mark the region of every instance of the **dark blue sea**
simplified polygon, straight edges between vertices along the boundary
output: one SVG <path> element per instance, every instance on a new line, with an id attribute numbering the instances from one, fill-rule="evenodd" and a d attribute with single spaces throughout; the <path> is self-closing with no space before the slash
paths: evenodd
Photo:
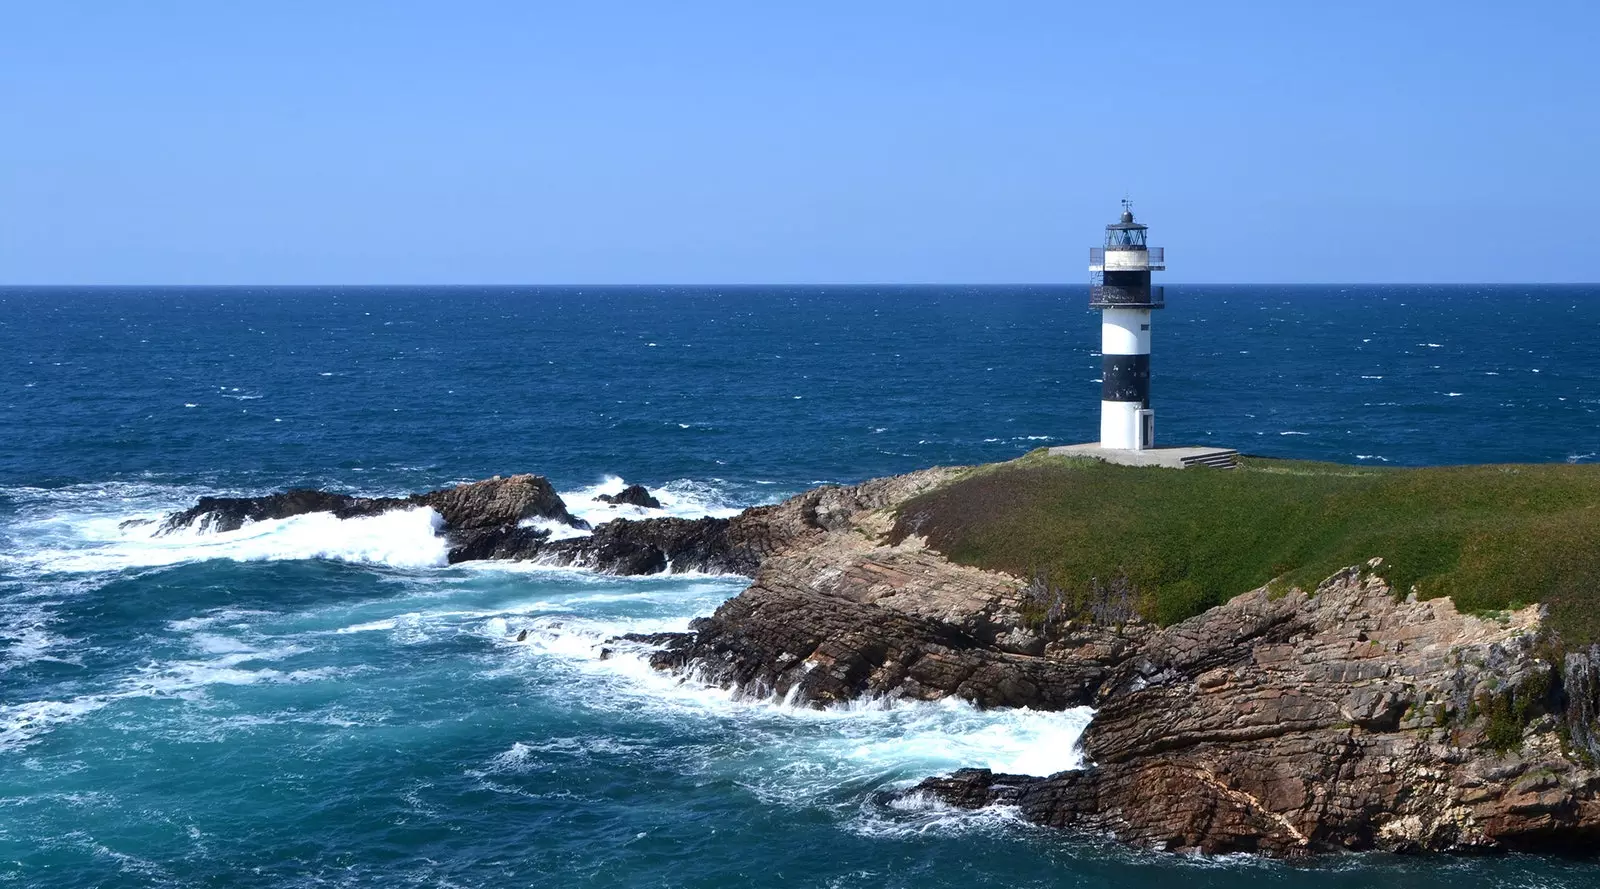
<path id="1" fill-rule="evenodd" d="M 1022 825 L 1004 811 L 965 813 L 887 802 L 883 792 L 963 765 L 1042 773 L 1073 766 L 1085 712 L 980 711 L 950 703 L 814 711 L 743 699 L 656 674 L 633 656 L 599 659 L 597 643 L 618 632 L 678 629 L 743 588 L 736 577 L 621 578 L 503 563 L 449 568 L 426 511 L 338 521 L 322 515 L 255 524 L 231 534 L 154 537 L 145 523 L 208 493 L 255 493 L 308 485 L 372 494 L 406 493 L 512 471 L 547 474 L 581 514 L 606 515 L 593 496 L 635 482 L 662 491 L 663 515 L 724 515 L 826 482 L 848 482 L 932 465 L 1000 460 L 1098 433 L 1098 322 L 1081 287 L 194 288 L 170 289 L 0 289 L 0 884 L 31 887 L 1177 887 L 1589 887 L 1600 885 L 1600 864 L 1541 858 L 1425 859 L 1353 854 L 1305 864 L 1162 856 Z M 1153 398 L 1161 443 L 1230 445 L 1250 454 L 1384 465 L 1597 460 L 1600 443 L 1600 288 L 1577 286 L 1171 287 L 1154 329 Z"/>

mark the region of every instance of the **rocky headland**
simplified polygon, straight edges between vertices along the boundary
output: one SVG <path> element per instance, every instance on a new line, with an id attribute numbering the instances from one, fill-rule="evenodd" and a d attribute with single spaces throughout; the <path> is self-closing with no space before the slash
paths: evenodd
<path id="1" fill-rule="evenodd" d="M 322 511 L 350 517 L 424 506 L 438 511 L 452 560 L 527 559 L 624 575 L 690 570 L 746 575 L 752 585 L 682 633 L 637 637 L 655 666 L 694 681 L 820 706 L 866 698 L 931 700 L 953 696 L 983 707 L 1096 708 L 1081 741 L 1086 767 L 1042 778 L 968 770 L 926 780 L 911 792 L 958 807 L 1011 806 L 1031 822 L 1104 835 L 1151 849 L 1292 856 L 1342 850 L 1417 852 L 1591 851 L 1600 835 L 1600 646 L 1571 645 L 1552 624 L 1545 604 L 1463 614 L 1449 597 L 1425 598 L 1393 586 L 1381 551 L 1314 584 L 1267 584 L 1163 627 L 1144 618 L 1124 587 L 1094 582 L 1091 596 L 1070 606 L 1041 578 L 959 564 L 931 546 L 903 507 L 970 474 L 971 470 L 939 468 L 843 487 L 823 487 L 728 519 L 620 518 L 586 529 L 541 476 L 516 475 L 403 498 L 366 498 L 304 490 L 256 498 L 205 498 L 162 526 L 227 531 L 247 522 Z M 591 533 L 556 537 L 554 524 Z"/>

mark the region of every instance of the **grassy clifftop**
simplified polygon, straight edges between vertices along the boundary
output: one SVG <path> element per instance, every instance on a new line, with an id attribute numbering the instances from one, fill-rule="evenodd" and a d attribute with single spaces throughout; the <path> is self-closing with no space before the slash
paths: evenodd
<path id="1" fill-rule="evenodd" d="M 1600 466 L 1553 464 L 1392 469 L 1248 458 L 1234 471 L 1134 468 L 1035 453 L 1017 461 L 982 467 L 900 506 L 895 538 L 918 533 L 953 561 L 1041 579 L 1081 607 L 1108 588 L 1130 589 L 1132 602 L 1141 615 L 1165 624 L 1176 622 L 1269 582 L 1310 588 L 1337 569 L 1382 556 L 1381 574 L 1400 592 L 1416 588 L 1421 597 L 1451 596 L 1462 610 L 1491 611 L 1547 602 L 1552 623 L 1570 644 L 1600 641 Z"/>

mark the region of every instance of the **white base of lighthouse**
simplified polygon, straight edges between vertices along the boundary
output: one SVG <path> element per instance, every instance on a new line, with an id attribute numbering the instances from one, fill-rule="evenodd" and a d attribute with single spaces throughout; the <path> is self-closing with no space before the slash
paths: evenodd
<path id="1" fill-rule="evenodd" d="M 1154 446 L 1154 429 L 1153 410 L 1145 408 L 1137 402 L 1101 401 L 1100 447 L 1114 449 L 1141 450 Z"/>

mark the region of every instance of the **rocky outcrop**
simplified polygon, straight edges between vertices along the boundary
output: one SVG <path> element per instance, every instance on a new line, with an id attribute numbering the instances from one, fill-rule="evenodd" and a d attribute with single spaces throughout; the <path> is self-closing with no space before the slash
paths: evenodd
<path id="1" fill-rule="evenodd" d="M 855 535 L 833 535 L 823 543 L 772 557 L 763 563 L 753 585 L 653 655 L 656 667 L 691 673 L 701 680 L 754 695 L 770 695 L 818 705 L 864 698 L 934 699 L 955 696 L 985 707 L 1012 706 L 1057 709 L 1089 702 L 1121 651 L 1139 630 L 1085 627 L 1048 640 L 1023 627 L 1019 581 L 954 565 L 931 553 L 910 548 L 880 548 Z"/>
<path id="2" fill-rule="evenodd" d="M 441 516 L 442 529 L 451 545 L 451 563 L 476 558 L 516 540 L 531 548 L 549 536 L 549 531 L 525 525 L 532 520 L 543 520 L 586 531 L 589 525 L 571 514 L 548 480 L 538 475 L 524 474 L 504 478 L 499 477 L 406 497 L 361 497 L 340 493 L 301 489 L 258 497 L 201 497 L 193 507 L 167 517 L 156 533 L 169 534 L 177 531 L 232 532 L 251 522 L 288 518 L 313 513 L 330 513 L 342 519 L 371 516 L 398 509 L 431 508 Z"/>
<path id="3" fill-rule="evenodd" d="M 1023 579 L 954 565 L 913 536 L 893 546 L 888 508 L 950 477 L 939 469 L 921 476 L 811 494 L 771 509 L 761 522 L 770 540 L 750 588 L 683 633 L 651 636 L 655 666 L 743 692 L 817 705 L 867 698 L 962 698 L 980 706 L 1097 707 L 1081 742 L 1088 767 L 1043 778 L 968 770 L 926 781 L 913 792 L 964 808 L 1008 804 L 1036 823 L 1106 835 L 1152 849 L 1293 856 L 1338 850 L 1421 852 L 1577 849 L 1600 838 L 1600 774 L 1590 765 L 1600 723 L 1600 650 L 1559 655 L 1543 631 L 1539 607 L 1489 618 L 1460 614 L 1448 599 L 1398 598 L 1383 580 L 1380 561 L 1338 573 L 1313 591 L 1255 591 L 1165 630 L 1143 624 L 1045 623 Z"/>
<path id="4" fill-rule="evenodd" d="M 661 502 L 642 485 L 635 484 L 627 487 L 617 494 L 613 495 L 605 494 L 599 495 L 594 499 L 614 505 L 631 505 L 645 508 L 658 509 L 662 508 Z"/>
<path id="5" fill-rule="evenodd" d="M 1045 633 L 1025 619 L 1026 585 L 1015 577 L 954 565 L 912 538 L 892 547 L 885 542 L 893 525 L 888 509 L 953 477 L 958 470 L 935 469 L 848 487 L 821 488 L 731 520 L 731 528 L 741 532 L 756 569 L 752 586 L 683 633 L 667 638 L 651 663 L 751 695 L 780 697 L 817 706 L 861 698 L 937 699 L 953 695 L 982 706 L 1024 706 L 1056 709 L 1089 702 L 1113 665 L 1149 628 L 1137 624 L 1119 627 L 1067 625 Z"/>
<path id="6" fill-rule="evenodd" d="M 452 544 L 451 559 L 530 559 L 621 574 L 692 571 L 751 575 L 751 587 L 684 632 L 639 637 L 655 666 L 744 693 L 820 706 L 865 698 L 964 699 L 979 706 L 1096 707 L 1096 715 L 1080 740 L 1087 767 L 1050 776 L 1006 775 L 971 769 L 925 781 L 913 792 L 960 808 L 1007 804 L 1036 823 L 1105 835 L 1154 849 L 1295 856 L 1327 851 L 1379 849 L 1403 852 L 1594 849 L 1600 826 L 1600 646 L 1566 653 L 1545 631 L 1539 606 L 1490 617 L 1459 614 L 1449 600 L 1400 597 L 1386 585 L 1379 560 L 1338 573 L 1312 591 L 1254 591 L 1170 628 L 1137 622 L 1058 621 L 1023 579 L 953 564 L 916 537 L 893 535 L 893 506 L 952 479 L 959 470 L 937 469 L 845 487 L 825 487 L 727 519 L 616 519 L 584 535 L 557 539 L 529 519 L 578 525 L 543 478 L 519 475 L 406 498 L 366 498 L 299 490 L 263 498 L 206 498 L 165 526 L 234 529 L 244 522 L 322 510 L 346 517 L 424 505 L 439 511 Z"/>
<path id="7" fill-rule="evenodd" d="M 552 536 L 550 524 L 591 531 L 587 523 L 573 516 L 546 478 L 534 475 L 500 477 L 406 497 L 364 497 L 314 490 L 296 490 L 258 497 L 201 497 L 192 508 L 168 516 L 156 533 L 179 531 L 222 532 L 237 530 L 246 523 L 323 512 L 346 518 L 369 516 L 397 509 L 428 507 L 437 511 L 450 544 L 450 563 L 486 559 L 527 560 L 625 575 L 688 571 L 753 576 L 764 558 L 847 528 L 856 513 L 878 509 L 922 489 L 939 477 L 937 470 L 845 487 L 828 486 L 809 491 L 779 504 L 751 508 L 731 518 L 613 520 L 599 525 L 589 536 Z"/>
<path id="8" fill-rule="evenodd" d="M 167 534 L 186 529 L 204 533 L 234 531 L 251 522 L 288 518 L 305 514 L 325 512 L 344 518 L 374 515 L 410 504 L 398 498 L 366 498 L 317 490 L 299 489 L 260 497 L 201 497 L 192 508 L 170 515 L 161 525 L 157 533 Z"/>
<path id="9" fill-rule="evenodd" d="M 397 509 L 425 507 L 435 508 L 449 529 L 474 530 L 518 523 L 529 519 L 547 519 L 583 529 L 588 525 L 570 514 L 563 500 L 544 477 L 524 473 L 506 478 L 499 477 L 406 497 L 364 497 L 304 488 L 258 497 L 201 497 L 193 507 L 169 516 L 160 527 L 161 534 L 186 529 L 204 532 L 227 532 L 237 530 L 247 523 L 324 512 L 343 518 L 370 516 Z"/>
<path id="10" fill-rule="evenodd" d="M 1112 835 L 1151 848 L 1213 853 L 1254 852 L 1285 856 L 1335 850 L 1445 851 L 1570 849 L 1600 837 L 1600 775 L 1566 750 L 1561 670 L 1543 655 L 1537 606 L 1494 620 L 1459 614 L 1448 599 L 1399 601 L 1377 574 L 1352 568 L 1310 593 L 1295 591 L 1277 599 L 1262 589 L 1151 636 L 1111 672 L 1096 696 L 1097 714 L 1080 742 L 1091 767 L 1044 778 L 965 771 L 925 782 L 918 791 L 960 806 L 1014 804 L 1033 822 Z"/>

